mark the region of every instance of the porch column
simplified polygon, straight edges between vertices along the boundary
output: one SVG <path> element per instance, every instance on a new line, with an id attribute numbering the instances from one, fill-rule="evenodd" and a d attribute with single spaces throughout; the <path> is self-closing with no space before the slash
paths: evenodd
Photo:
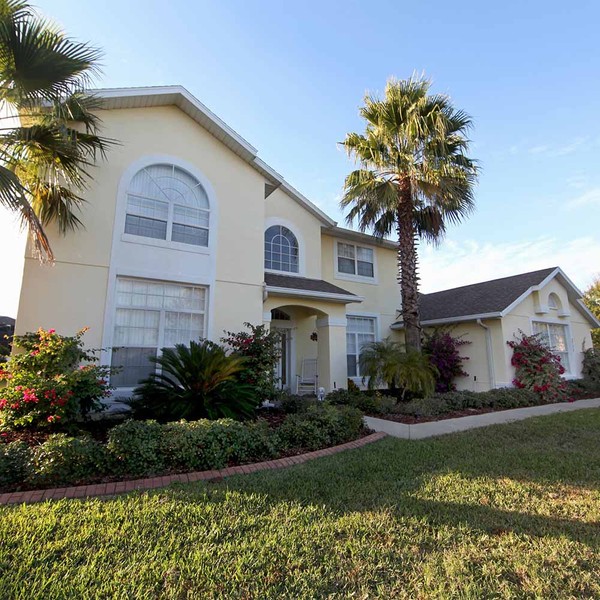
<path id="1" fill-rule="evenodd" d="M 340 317 L 327 316 L 317 320 L 318 342 L 318 372 L 319 376 L 318 387 L 324 387 L 326 394 L 336 388 L 347 388 L 346 332 L 346 316 Z"/>

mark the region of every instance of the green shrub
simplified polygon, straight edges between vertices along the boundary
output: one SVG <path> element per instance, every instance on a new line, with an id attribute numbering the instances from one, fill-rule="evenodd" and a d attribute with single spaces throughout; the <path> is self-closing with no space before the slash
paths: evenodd
<path id="1" fill-rule="evenodd" d="M 345 442 L 358 436 L 363 426 L 362 412 L 356 408 L 349 406 L 336 406 L 326 404 L 319 406 L 311 407 L 304 412 L 290 415 L 277 431 L 280 447 L 286 449 L 306 449 L 313 450 Z"/>
<path id="2" fill-rule="evenodd" d="M 277 401 L 281 410 L 287 414 L 293 414 L 303 412 L 312 406 L 316 406 L 319 402 L 314 396 L 291 394 L 286 391 L 280 391 L 277 396 Z"/>
<path id="3" fill-rule="evenodd" d="M 25 442 L 17 441 L 6 444 L 0 444 L 0 487 L 10 487 L 25 481 L 29 472 L 32 458 L 31 450 Z"/>
<path id="4" fill-rule="evenodd" d="M 109 431 L 107 447 L 113 459 L 115 469 L 118 473 L 138 476 L 155 474 L 165 467 L 161 451 L 163 430 L 160 424 L 153 420 L 143 421 L 128 420 L 114 427 Z"/>
<path id="5" fill-rule="evenodd" d="M 42 486 L 49 486 L 72 485 L 106 474 L 109 466 L 108 454 L 105 446 L 89 437 L 70 437 L 64 434 L 53 434 L 45 442 L 33 449 L 32 464 L 27 482 L 35 487 Z"/>
<path id="6" fill-rule="evenodd" d="M 277 451 L 273 434 L 269 431 L 267 423 L 263 422 L 245 424 L 233 420 L 224 419 L 215 421 L 203 420 L 190 423 L 183 421 L 163 426 L 161 451 L 165 465 L 170 468 L 186 470 L 206 470 L 223 468 L 232 461 L 237 464 L 263 460 L 274 457 Z"/>
<path id="7" fill-rule="evenodd" d="M 487 408 L 497 410 L 539 405 L 540 399 L 538 395 L 531 390 L 514 388 L 499 388 L 483 392 L 461 391 L 454 391 L 442 394 L 437 394 L 425 399 L 417 399 L 407 403 L 399 404 L 393 409 L 393 413 L 411 416 L 418 418 L 424 417 L 429 418 L 440 416 L 448 413 L 473 409 L 483 409 Z"/>
<path id="8" fill-rule="evenodd" d="M 596 347 L 584 350 L 584 353 L 582 365 L 582 375 L 586 385 L 587 386 L 592 389 L 600 389 L 600 347 Z"/>
<path id="9" fill-rule="evenodd" d="M 330 393 L 326 397 L 326 403 L 334 405 L 343 405 L 355 407 L 367 414 L 388 414 L 397 403 L 396 398 L 384 395 L 379 392 L 370 393 L 366 393 L 359 390 L 355 391 L 351 390 L 337 389 Z"/>
<path id="10" fill-rule="evenodd" d="M 150 359 L 160 367 L 160 373 L 153 373 L 136 388 L 130 405 L 138 418 L 150 418 L 162 421 L 174 421 L 182 419 L 219 418 L 239 418 L 253 415 L 259 403 L 258 397 L 251 385 L 238 382 L 238 378 L 245 370 L 246 358 L 227 354 L 221 346 L 206 339 L 199 342 L 190 341 L 190 346 L 179 344 L 172 348 L 163 348 L 160 357 Z"/>

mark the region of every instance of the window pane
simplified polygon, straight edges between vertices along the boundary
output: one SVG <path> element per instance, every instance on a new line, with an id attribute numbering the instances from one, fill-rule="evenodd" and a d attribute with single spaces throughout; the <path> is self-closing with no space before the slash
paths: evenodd
<path id="1" fill-rule="evenodd" d="M 355 260 L 341 257 L 338 257 L 338 270 L 340 273 L 355 274 Z"/>
<path id="2" fill-rule="evenodd" d="M 176 223 L 198 227 L 208 227 L 209 221 L 209 215 L 208 211 L 177 205 L 175 205 L 173 219 Z"/>
<path id="3" fill-rule="evenodd" d="M 359 247 L 357 247 L 357 259 L 361 261 L 373 263 L 373 250 L 369 248 Z"/>
<path id="4" fill-rule="evenodd" d="M 357 359 L 356 355 L 348 354 L 347 357 L 347 363 L 348 377 L 354 377 L 358 376 L 357 367 Z"/>
<path id="5" fill-rule="evenodd" d="M 367 317 L 347 317 L 347 332 L 364 333 L 375 333 L 375 319 Z"/>
<path id="6" fill-rule="evenodd" d="M 363 262 L 359 260 L 357 263 L 357 274 L 361 276 L 373 278 L 374 274 L 374 268 L 372 263 Z"/>
<path id="7" fill-rule="evenodd" d="M 112 352 L 111 363 L 111 367 L 121 367 L 120 371 L 111 375 L 111 385 L 118 387 L 134 387 L 143 379 L 147 377 L 155 370 L 155 366 L 149 359 L 156 356 L 156 349 L 152 348 L 141 348 L 129 347 L 127 348 L 114 348 Z"/>
<path id="8" fill-rule="evenodd" d="M 167 222 L 128 214 L 126 215 L 125 232 L 134 235 L 158 239 L 166 239 Z"/>
<path id="9" fill-rule="evenodd" d="M 299 249 L 297 240 L 293 233 L 285 227 L 276 225 L 268 228 L 265 232 L 265 261 L 264 266 L 268 269 L 290 272 L 299 272 Z"/>
<path id="10" fill-rule="evenodd" d="M 171 237 L 172 241 L 193 245 L 208 247 L 208 229 L 206 229 L 173 223 Z"/>
<path id="11" fill-rule="evenodd" d="M 355 246 L 338 242 L 338 256 L 353 259 L 355 258 Z"/>
<path id="12" fill-rule="evenodd" d="M 169 204 L 166 202 L 129 195 L 128 198 L 127 209 L 127 213 L 158 220 L 167 220 Z"/>
<path id="13" fill-rule="evenodd" d="M 197 341 L 204 336 L 203 326 L 204 322 L 203 315 L 199 314 L 176 312 L 167 312 L 165 315 L 165 345 L 171 347 L 177 344 L 182 344 L 189 345 L 190 340 Z"/>

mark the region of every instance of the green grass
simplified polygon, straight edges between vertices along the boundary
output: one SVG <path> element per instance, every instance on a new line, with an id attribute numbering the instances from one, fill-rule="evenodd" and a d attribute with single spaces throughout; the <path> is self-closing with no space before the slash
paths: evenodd
<path id="1" fill-rule="evenodd" d="M 108 500 L 72 500 L 0 509 L 0 598 L 301 598 L 600 598 L 600 410 L 584 410 L 417 442 L 387 439 L 364 448 L 284 470 L 237 477 L 218 484 L 183 485 L 149 493 L 137 493 Z"/>

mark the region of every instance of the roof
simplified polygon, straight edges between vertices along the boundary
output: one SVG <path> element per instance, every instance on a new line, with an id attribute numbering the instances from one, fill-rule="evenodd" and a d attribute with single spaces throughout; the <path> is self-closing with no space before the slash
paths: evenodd
<path id="1" fill-rule="evenodd" d="M 363 243 L 373 245 L 377 245 L 396 251 L 397 249 L 397 243 L 391 240 L 384 238 L 380 238 L 364 233 L 336 226 L 327 227 L 323 226 L 321 231 L 325 234 L 351 240 L 359 243 Z"/>
<path id="2" fill-rule="evenodd" d="M 0 326 L 5 326 L 14 327 L 15 325 L 15 319 L 11 317 L 7 316 L 0 316 Z"/>
<path id="3" fill-rule="evenodd" d="M 267 292 L 279 295 L 292 295 L 309 297 L 329 300 L 346 302 L 361 302 L 362 298 L 342 288 L 323 280 L 313 279 L 289 275 L 283 275 L 269 272 L 265 272 L 264 276 Z"/>
<path id="4" fill-rule="evenodd" d="M 276 188 L 280 188 L 322 222 L 326 225 L 332 227 L 337 223 L 291 185 L 279 174 L 257 156 L 258 152 L 255 148 L 182 86 L 167 86 L 123 88 L 111 88 L 91 90 L 91 93 L 102 101 L 102 108 L 107 109 L 121 109 L 166 106 L 177 106 L 184 112 L 260 173 Z"/>
<path id="5" fill-rule="evenodd" d="M 420 306 L 421 324 L 430 325 L 472 320 L 480 318 L 499 318 L 504 316 L 531 293 L 540 289 L 557 276 L 567 291 L 569 298 L 589 320 L 594 328 L 600 325 L 597 320 L 581 301 L 582 294 L 558 266 L 544 269 L 445 290 L 433 293 L 420 295 Z M 403 323 L 397 322 L 391 327 L 400 329 Z"/>

